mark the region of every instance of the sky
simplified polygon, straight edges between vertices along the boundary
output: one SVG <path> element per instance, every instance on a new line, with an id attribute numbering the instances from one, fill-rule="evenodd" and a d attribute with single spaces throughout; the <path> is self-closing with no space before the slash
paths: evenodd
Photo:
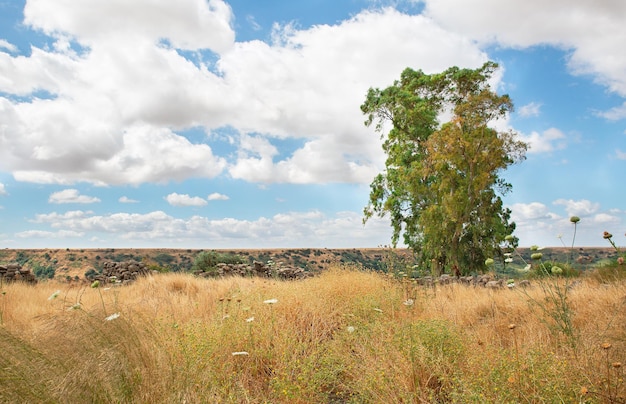
<path id="1" fill-rule="evenodd" d="M 525 0 L 303 0 L 299 1 L 257 0 L 0 0 L 0 248 L 364 248 L 390 245 L 391 229 L 386 217 L 362 221 L 372 179 L 385 168 L 380 135 L 365 124 L 360 108 L 368 89 L 391 86 L 407 66 L 433 74 L 454 66 L 475 69 L 491 59 L 501 65 L 492 83 L 496 92 L 510 94 L 516 109 L 499 124 L 529 144 L 526 160 L 500 173 L 514 188 L 502 199 L 512 212 L 521 246 L 609 246 L 601 233 L 610 231 L 618 245 L 626 245 L 626 207 L 624 187 L 626 155 L 626 3 L 622 0 Z M 581 218 L 574 238 L 573 214 Z"/>

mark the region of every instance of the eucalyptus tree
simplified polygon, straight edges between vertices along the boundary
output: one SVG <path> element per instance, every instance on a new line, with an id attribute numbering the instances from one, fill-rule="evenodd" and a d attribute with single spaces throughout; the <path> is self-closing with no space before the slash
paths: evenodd
<path id="1" fill-rule="evenodd" d="M 385 89 L 369 89 L 366 99 L 361 108 L 366 117 L 366 126 L 374 125 L 383 140 L 383 148 L 387 156 L 385 171 L 376 176 L 371 184 L 369 202 L 364 211 L 364 222 L 375 215 L 382 216 L 389 215 L 393 229 L 392 244 L 396 246 L 402 235 L 405 244 L 416 252 L 423 261 L 439 271 L 446 269 L 458 274 L 483 270 L 485 258 L 493 255 L 504 238 L 515 230 L 515 224 L 510 221 L 510 210 L 504 208 L 501 197 L 513 188 L 500 175 L 509 166 L 524 159 L 527 145 L 519 140 L 514 132 L 495 129 L 493 123 L 513 111 L 513 103 L 508 95 L 499 95 L 491 88 L 489 81 L 498 66 L 490 61 L 477 69 L 463 69 L 452 67 L 441 73 L 428 74 L 408 68 L 403 71 L 399 80 Z"/>

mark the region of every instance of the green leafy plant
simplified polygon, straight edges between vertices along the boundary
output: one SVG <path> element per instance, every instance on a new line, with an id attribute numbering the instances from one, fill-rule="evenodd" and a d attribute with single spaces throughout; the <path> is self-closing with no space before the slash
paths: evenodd
<path id="1" fill-rule="evenodd" d="M 246 260 L 242 257 L 234 254 L 220 253 L 216 251 L 201 251 L 196 257 L 191 268 L 192 271 L 213 272 L 217 272 L 217 264 L 221 263 L 228 264 L 240 264 L 245 263 Z"/>
<path id="2" fill-rule="evenodd" d="M 39 279 L 50 279 L 54 278 L 56 271 L 54 265 L 43 265 L 37 262 L 32 264 L 32 269 L 35 276 Z"/>

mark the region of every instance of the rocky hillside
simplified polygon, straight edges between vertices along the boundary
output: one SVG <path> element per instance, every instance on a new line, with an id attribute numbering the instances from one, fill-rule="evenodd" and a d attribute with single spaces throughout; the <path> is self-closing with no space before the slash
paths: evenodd
<path id="1" fill-rule="evenodd" d="M 76 281 L 85 279 L 86 274 L 94 275 L 103 271 L 105 262 L 118 262 L 133 261 L 140 262 L 153 269 L 165 269 L 171 271 L 189 271 L 197 254 L 204 250 L 180 249 L 110 249 L 22 249 L 16 250 L 8 249 L 0 250 L 0 265 L 12 263 L 17 263 L 30 270 L 40 279 L 53 278 L 63 281 Z M 303 249 L 222 250 L 215 250 L 220 253 L 239 255 L 251 265 L 256 261 L 267 265 L 286 266 L 315 272 L 322 270 L 334 263 L 352 263 L 369 269 L 380 270 L 384 269 L 389 265 L 405 266 L 411 262 L 411 252 L 404 249 L 393 250 L 381 248 L 365 249 L 323 249 L 307 248 Z M 606 248 L 580 248 L 573 250 L 562 248 L 550 248 L 542 250 L 545 259 L 566 262 L 576 262 L 578 267 L 586 269 L 617 256 L 614 250 Z M 519 249 L 522 258 L 530 262 L 530 251 L 526 249 Z M 522 260 L 517 257 L 516 263 L 522 267 Z"/>

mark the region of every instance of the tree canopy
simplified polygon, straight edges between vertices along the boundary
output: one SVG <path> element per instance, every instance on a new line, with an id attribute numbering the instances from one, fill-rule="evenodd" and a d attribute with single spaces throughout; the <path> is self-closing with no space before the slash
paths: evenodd
<path id="1" fill-rule="evenodd" d="M 505 237 L 514 231 L 516 225 L 509 221 L 511 212 L 504 208 L 501 197 L 513 188 L 499 174 L 509 166 L 524 159 L 527 145 L 518 140 L 514 131 L 497 131 L 490 124 L 513 110 L 513 105 L 508 95 L 499 95 L 489 86 L 489 80 L 499 65 L 489 61 L 476 70 L 453 67 L 439 74 L 428 74 L 408 68 L 403 71 L 399 80 L 385 89 L 369 89 L 366 99 L 361 108 L 367 118 L 365 122 L 367 126 L 374 124 L 384 141 L 383 148 L 387 156 L 385 171 L 375 177 L 371 185 L 369 202 L 364 211 L 364 222 L 375 215 L 382 216 L 389 215 L 393 230 L 392 243 L 395 247 L 402 236 L 405 244 L 416 252 L 423 262 L 440 271 L 446 269 L 456 273 L 464 273 L 484 270 L 484 260 L 493 254 Z M 440 122 L 441 117 L 449 117 L 446 122 Z"/>

